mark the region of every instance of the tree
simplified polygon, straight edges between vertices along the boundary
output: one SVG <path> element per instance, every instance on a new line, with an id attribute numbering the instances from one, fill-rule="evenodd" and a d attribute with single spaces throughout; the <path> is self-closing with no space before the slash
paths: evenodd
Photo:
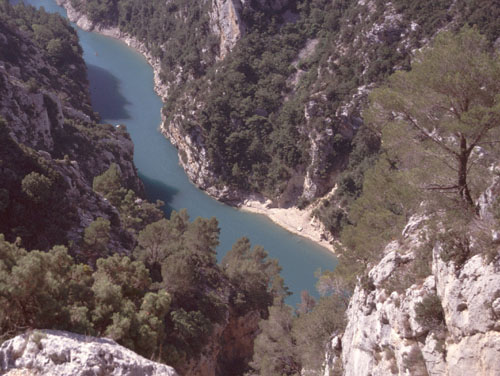
<path id="1" fill-rule="evenodd" d="M 265 309 L 273 303 L 274 298 L 284 299 L 287 293 L 286 289 L 283 285 L 283 281 L 279 277 L 280 267 L 276 259 L 268 259 L 268 253 L 260 246 L 255 246 L 252 251 L 250 242 L 248 238 L 244 237 L 238 240 L 224 257 L 221 264 L 226 275 L 239 292 L 235 302 L 241 309 L 258 307 L 256 308 Z"/>
<path id="2" fill-rule="evenodd" d="M 74 300 L 78 295 L 70 292 L 80 291 L 83 286 L 76 280 L 72 280 L 75 268 L 73 259 L 69 256 L 65 247 L 56 246 L 47 252 L 33 251 L 29 252 L 15 244 L 7 242 L 2 234 L 0 234 L 0 293 L 0 336 L 11 335 L 29 328 L 50 328 L 67 330 L 72 328 L 70 313 Z"/>
<path id="3" fill-rule="evenodd" d="M 106 251 L 108 243 L 110 239 L 110 221 L 101 217 L 99 217 L 88 226 L 85 230 L 83 239 L 85 244 L 89 251 L 100 254 L 104 253 Z"/>
<path id="4" fill-rule="evenodd" d="M 123 197 L 126 193 L 126 190 L 122 188 L 121 181 L 121 173 L 117 164 L 112 163 L 108 169 L 104 173 L 100 175 L 95 177 L 93 181 L 93 191 L 100 193 L 111 202 L 112 205 L 118 207 L 121 202 Z"/>
<path id="5" fill-rule="evenodd" d="M 115 254 L 105 259 L 98 259 L 97 268 L 93 275 L 94 281 L 91 289 L 94 295 L 95 307 L 91 313 L 95 328 L 100 335 L 104 334 L 124 345 L 144 355 L 150 356 L 157 352 L 165 336 L 163 320 L 170 309 L 171 298 L 165 291 L 149 292 L 151 281 L 149 274 L 144 264 L 139 261 L 131 261 L 128 257 Z"/>
<path id="6" fill-rule="evenodd" d="M 295 356 L 295 344 L 291 334 L 293 318 L 291 307 L 284 304 L 279 304 L 269 308 L 269 318 L 260 322 L 259 327 L 261 331 L 257 337 L 254 344 L 254 351 L 253 360 L 249 365 L 262 376 L 273 376 L 277 375 L 296 376 L 300 375 L 301 371 L 301 365 Z"/>
<path id="7" fill-rule="evenodd" d="M 315 299 L 310 295 L 308 291 L 304 290 L 302 291 L 301 292 L 301 301 L 297 306 L 296 311 L 298 315 L 301 315 L 306 314 L 311 311 L 312 311 L 316 303 Z"/>
<path id="8" fill-rule="evenodd" d="M 139 233 L 138 239 L 138 246 L 135 253 L 138 257 L 148 265 L 159 264 L 163 262 L 170 252 L 170 241 L 174 239 L 171 233 L 171 227 L 167 219 L 162 219 L 148 225 Z"/>
<path id="9" fill-rule="evenodd" d="M 387 85 L 372 92 L 370 96 L 370 108 L 365 114 L 365 119 L 381 136 L 383 149 L 393 151 L 408 169 L 413 171 L 416 185 L 428 192 L 442 192 L 456 198 L 468 208 L 474 208 L 474 200 L 481 190 L 481 168 L 487 168 L 487 151 L 500 141 L 498 130 L 500 126 L 500 57 L 489 52 L 486 39 L 475 30 L 465 27 L 457 34 L 443 32 L 437 36 L 431 47 L 418 53 L 409 72 L 400 71 L 391 76 Z"/>
<path id="10" fill-rule="evenodd" d="M 21 184 L 22 186 L 22 191 L 32 200 L 37 203 L 42 203 L 49 199 L 51 192 L 52 185 L 52 181 L 44 175 L 40 174 L 36 172 L 31 172 L 24 177 Z"/>
<path id="11" fill-rule="evenodd" d="M 324 297 L 321 297 L 312 310 L 301 314 L 293 320 L 292 337 L 296 345 L 295 351 L 296 355 L 296 361 L 300 362 L 304 369 L 320 369 L 321 365 L 324 360 L 324 349 L 326 344 L 333 334 L 337 334 L 345 329 L 346 321 L 345 314 L 348 303 L 342 293 L 339 293 Z"/>
<path id="12" fill-rule="evenodd" d="M 47 44 L 46 49 L 49 56 L 53 61 L 53 62 L 57 64 L 62 61 L 63 61 L 65 57 L 66 47 L 65 43 L 60 39 L 58 38 L 54 38 L 56 39 L 51 39 Z"/>

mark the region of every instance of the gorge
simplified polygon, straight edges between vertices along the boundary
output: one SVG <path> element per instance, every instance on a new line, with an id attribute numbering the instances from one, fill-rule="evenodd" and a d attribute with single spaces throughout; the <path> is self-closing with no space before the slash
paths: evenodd
<path id="1" fill-rule="evenodd" d="M 314 273 L 319 269 L 333 269 L 335 265 L 335 258 L 329 251 L 309 240 L 293 234 L 275 225 L 262 216 L 244 213 L 216 201 L 205 194 L 191 184 L 179 164 L 176 150 L 162 137 L 157 128 L 161 122 L 161 99 L 153 92 L 153 72 L 144 58 L 121 43 L 111 38 L 79 30 L 79 36 L 84 52 L 84 58 L 89 68 L 90 88 L 94 110 L 100 113 L 104 121 L 114 124 L 123 123 L 131 135 L 135 146 L 134 160 L 149 197 L 152 201 L 159 199 L 166 202 L 168 211 L 186 208 L 191 218 L 215 216 L 218 220 L 221 231 L 219 251 L 219 260 L 227 252 L 235 241 L 242 236 L 247 236 L 250 240 L 257 239 L 255 243 L 263 246 L 273 258 L 277 258 L 283 268 L 282 274 L 286 283 L 294 294 L 288 301 L 292 306 L 300 301 L 300 292 L 307 289 L 311 294 L 316 295 Z M 43 6 L 49 11 L 66 12 L 51 0 L 27 2 L 37 6 Z"/>
<path id="2" fill-rule="evenodd" d="M 67 8 L 69 18 L 83 28 L 99 32 L 76 31 L 62 18 L 0 0 L 0 239 L 0 339 L 0 370 L 25 373 L 84 374 L 161 373 L 200 376 L 376 376 L 421 376 L 497 376 L 500 345 L 500 148 L 500 4 L 494 0 L 393 0 L 211 0 L 55 0 Z M 336 255 L 272 225 L 268 219 L 239 211 L 210 198 L 206 193 L 230 204 L 286 218 L 297 233 L 310 231 L 291 217 L 305 213 L 306 223 L 321 230 L 323 240 L 336 239 Z M 63 15 L 67 14 L 53 0 L 28 1 Z M 165 200 L 164 212 L 153 201 Z M 284 282 L 295 293 L 288 299 Z M 178 148 L 177 152 L 161 135 L 160 131 Z M 84 76 L 83 53 L 90 83 Z"/>

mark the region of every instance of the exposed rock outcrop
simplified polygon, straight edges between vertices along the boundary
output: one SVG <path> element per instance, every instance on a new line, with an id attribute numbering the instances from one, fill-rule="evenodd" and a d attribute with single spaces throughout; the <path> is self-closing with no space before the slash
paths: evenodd
<path id="1" fill-rule="evenodd" d="M 227 312 L 227 316 L 222 322 L 215 325 L 211 334 L 211 340 L 206 343 L 199 357 L 191 359 L 183 368 L 177 369 L 182 375 L 199 376 L 238 375 L 243 374 L 248 363 L 252 359 L 254 340 L 258 333 L 258 325 L 262 315 L 256 310 L 252 310 L 243 315 L 230 308 Z"/>
<path id="2" fill-rule="evenodd" d="M 432 249 L 432 271 L 421 283 L 413 283 L 408 267 L 411 262 L 419 262 L 414 251 L 422 246 L 419 235 L 426 231 L 422 217 L 414 216 L 404 231 L 403 241 L 393 241 L 385 248 L 385 257 L 368 273 L 369 283 L 356 287 L 347 312 L 348 325 L 343 335 L 335 336 L 329 344 L 325 361 L 324 375 L 368 376 L 405 375 L 444 376 L 479 375 L 492 376 L 500 374 L 500 363 L 497 358 L 500 351 L 500 260 L 492 261 L 483 253 L 476 254 L 462 263 L 451 260 L 443 261 L 443 244 L 437 241 Z M 489 188 L 480 200 L 483 226 L 488 226 L 493 191 L 498 193 L 500 186 L 498 182 Z M 493 252 L 499 252 L 493 243 Z M 394 278 L 398 273 L 403 278 Z"/>
<path id="3" fill-rule="evenodd" d="M 77 375 L 96 376 L 102 375 L 115 376 L 131 375 L 152 376 L 177 376 L 175 370 L 171 367 L 145 359 L 132 351 L 121 346 L 111 339 L 90 337 L 67 332 L 48 330 L 38 330 L 20 335 L 3 343 L 0 349 L 0 370 L 7 375 L 17 375 L 21 374 L 36 375 L 69 376 Z"/>
<path id="4" fill-rule="evenodd" d="M 306 43 L 307 54 L 298 53 L 279 99 L 282 105 L 298 94 L 305 119 L 296 129 L 300 134 L 300 151 L 307 150 L 301 163 L 285 169 L 291 178 L 286 182 L 281 181 L 265 192 L 250 192 L 256 186 L 251 184 L 245 189 L 232 173 L 231 166 L 241 167 L 239 163 L 225 164 L 231 153 L 217 155 L 214 137 L 210 138 L 211 126 L 205 121 L 211 110 L 206 102 L 212 86 L 226 72 L 223 60 L 231 54 L 240 39 L 252 32 L 252 15 L 259 11 L 261 17 L 277 16 L 273 22 L 296 22 L 299 16 L 296 4 L 287 0 L 220 0 L 185 3 L 191 9 L 199 6 L 197 20 L 204 19 L 192 32 L 204 31 L 204 35 L 211 34 L 202 45 L 192 49 L 200 68 L 194 73 L 190 63 L 168 62 L 168 71 L 161 72 L 161 63 L 148 50 L 151 46 L 137 39 L 120 31 L 116 14 L 103 16 L 102 24 L 96 25 L 85 15 L 85 1 L 56 0 L 67 8 L 70 19 L 86 30 L 95 30 L 121 39 L 143 53 L 154 68 L 156 89 L 168 104 L 168 117 L 163 115 L 162 132 L 179 150 L 180 163 L 193 183 L 217 199 L 239 204 L 253 194 L 266 194 L 278 207 L 288 207 L 313 201 L 329 192 L 338 181 L 339 173 L 349 165 L 349 154 L 353 148 L 352 139 L 362 122 L 360 114 L 369 91 L 394 70 L 408 67 L 413 51 L 425 45 L 439 29 L 459 26 L 469 16 L 457 17 L 456 2 L 443 1 L 434 10 L 426 6 L 415 8 L 392 3 L 369 0 L 352 1 L 342 5 L 322 21 L 320 16 L 311 18 L 311 29 L 320 28 L 318 33 L 311 32 L 313 44 Z M 181 6 L 167 2 L 168 12 L 175 14 L 174 29 L 190 26 L 188 12 Z M 245 120 L 231 115 L 220 138 L 229 137 L 231 128 L 254 132 L 246 128 Z M 157 56 L 169 50 L 169 35 L 154 47 Z M 279 116 L 279 105 L 272 114 L 257 108 L 255 113 L 273 123 L 274 116 Z M 299 80 L 307 71 L 307 90 L 300 92 Z M 425 13 L 432 14 L 433 21 L 429 23 Z M 221 145 L 233 142 L 229 139 L 220 140 Z M 270 173 L 265 179 L 272 180 Z"/>
<path id="5" fill-rule="evenodd" d="M 74 8 L 70 0 L 56 0 L 57 4 L 64 7 L 67 12 L 68 19 L 77 24 L 77 26 L 86 31 L 94 31 L 107 36 L 121 40 L 130 47 L 133 48 L 142 54 L 153 68 L 154 78 L 155 90 L 161 98 L 165 99 L 171 86 L 160 79 L 161 66 L 161 62 L 151 54 L 147 47 L 136 38 L 128 34 L 121 31 L 118 27 L 111 25 L 106 25 L 96 24 L 91 21 L 86 14 L 83 13 Z"/>
<path id="6" fill-rule="evenodd" d="M 212 11 L 210 15 L 210 21 L 212 30 L 214 34 L 219 35 L 219 58 L 223 60 L 227 53 L 230 52 L 245 31 L 245 26 L 242 22 L 241 17 L 241 10 L 243 6 L 242 2 L 238 0 L 215 0 L 212 4 Z"/>

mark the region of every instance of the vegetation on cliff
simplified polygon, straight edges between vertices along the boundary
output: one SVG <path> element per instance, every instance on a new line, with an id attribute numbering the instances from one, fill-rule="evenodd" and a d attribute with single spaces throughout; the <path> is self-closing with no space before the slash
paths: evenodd
<path id="1" fill-rule="evenodd" d="M 238 241 L 219 266 L 216 259 L 219 231 L 215 218 L 190 220 L 186 212 L 172 213 L 169 219 L 165 219 L 161 202 L 151 203 L 141 197 L 142 188 L 132 161 L 132 143 L 124 127 L 97 123 L 95 114 L 91 111 L 84 66 L 75 31 L 60 17 L 22 5 L 12 6 L 2 1 L 0 16 L 0 115 L 0 245 L 0 338 L 5 339 L 29 329 L 61 329 L 89 335 L 106 336 L 145 356 L 166 362 L 189 374 L 199 373 L 197 360 L 205 356 L 212 357 L 211 370 L 220 374 L 244 373 L 252 352 L 252 338 L 237 343 L 238 320 L 248 316 L 255 318 L 242 324 L 254 333 L 260 317 L 267 317 L 267 308 L 276 300 L 283 300 L 287 295 L 277 261 L 269 260 L 263 247 L 252 247 L 246 238 Z M 55 59 L 51 40 L 59 40 L 62 45 L 75 47 L 62 59 Z M 231 335 L 236 351 L 224 349 L 222 339 Z M 69 76 L 77 67 L 82 69 L 81 74 Z M 214 352 L 207 355 L 207 346 Z"/>
<path id="2" fill-rule="evenodd" d="M 106 336 L 149 358 L 154 358 L 186 371 L 190 361 L 199 357 L 205 345 L 211 341 L 215 326 L 228 324 L 230 310 L 236 312 L 236 317 L 255 311 L 263 317 L 267 317 L 267 308 L 276 300 L 281 302 L 288 293 L 279 274 L 280 268 L 275 260 L 268 260 L 266 252 L 260 247 L 251 248 L 248 239 L 239 240 L 225 257 L 221 266 L 217 265 L 215 248 L 218 244 L 219 229 L 216 220 L 198 218 L 191 222 L 186 212 L 172 213 L 170 219 L 163 218 L 156 206 L 141 200 L 132 203 L 137 216 L 131 219 L 132 226 L 128 229 L 136 239 L 137 247 L 131 256 L 115 254 L 106 258 L 96 258 L 100 255 L 113 253 L 109 243 L 109 221 L 99 218 L 85 230 L 80 263 L 69 255 L 65 247 L 55 246 L 47 252 L 27 251 L 19 245 L 23 242 L 19 237 L 14 244 L 9 242 L 0 234 L 1 284 L 1 299 L 0 330 L 4 339 L 27 329 L 40 328 L 60 329 L 97 336 Z M 129 216 L 131 207 L 129 193 L 119 198 L 123 188 L 118 185 L 106 191 L 107 197 L 114 197 L 121 216 Z M 115 166 L 111 166 L 109 170 L 95 179 L 97 188 L 113 186 Z M 247 358 L 229 360 L 240 364 L 240 372 L 244 371 Z M 220 366 L 221 374 L 229 371 Z M 221 357 L 220 362 L 229 361 Z"/>
<path id="3" fill-rule="evenodd" d="M 404 241 L 404 228 L 412 216 L 418 214 L 421 233 L 411 259 L 386 278 L 382 287 L 389 294 L 395 291 L 402 293 L 411 286 L 422 282 L 432 273 L 433 249 L 438 243 L 441 248 L 440 259 L 446 263 L 452 263 L 458 269 L 474 255 L 481 254 L 486 264 L 496 262 L 500 256 L 498 244 L 494 234 L 499 230 L 500 222 L 479 211 L 479 198 L 498 177 L 499 154 L 497 145 L 500 140 L 500 60 L 498 52 L 493 52 L 486 38 L 473 29 L 465 27 L 457 33 L 445 32 L 436 37 L 431 46 L 423 49 L 416 57 L 410 71 L 391 74 L 386 84 L 370 93 L 370 107 L 363 113 L 366 123 L 380 139 L 381 148 L 378 159 L 366 172 L 361 195 L 352 204 L 348 223 L 341 232 L 342 247 L 339 251 L 339 265 L 335 271 L 323 273 L 318 284 L 320 291 L 329 293 L 316 304 L 306 294 L 294 319 L 289 309 L 274 307 L 267 322 L 261 324 L 262 332 L 257 339 L 252 366 L 263 375 L 271 375 L 282 369 L 286 375 L 296 375 L 302 369 L 320 369 L 323 359 L 314 355 L 320 350 L 309 352 L 313 348 L 323 349 L 330 337 L 342 333 L 348 300 L 357 283 L 368 293 L 376 288 L 369 270 L 385 256 L 384 250 L 389 242 Z M 432 329 L 443 321 L 443 310 L 437 295 L 431 295 L 416 305 L 417 320 Z M 487 204 L 498 208 L 499 197 L 493 197 Z M 282 345 L 274 346 L 277 335 Z"/>
<path id="4" fill-rule="evenodd" d="M 0 153 L 0 189 L 2 195 L 0 230 L 10 242 L 21 236 L 26 247 L 47 250 L 55 244 L 63 244 L 73 249 L 89 217 L 105 216 L 112 218 L 111 208 L 92 191 L 92 180 L 94 175 L 102 173 L 113 162 L 118 163 L 123 174 L 124 184 L 140 194 L 142 187 L 132 163 L 132 144 L 127 132 L 109 125 L 97 124 L 97 117 L 91 109 L 86 70 L 76 32 L 63 17 L 22 5 L 11 6 L 7 1 L 0 1 L 0 138 L 2 146 Z M 121 239 L 120 226 L 116 221 L 112 221 L 113 240 L 123 244 L 131 241 L 125 236 Z"/>
<path id="5" fill-rule="evenodd" d="M 306 293 L 295 311 L 282 303 L 287 291 L 279 275 L 280 267 L 260 246 L 252 248 L 248 239 L 239 239 L 218 266 L 215 255 L 220 230 L 215 218 L 190 220 L 185 210 L 165 218 L 160 204 L 143 201 L 132 174 L 125 178 L 124 161 L 108 160 L 95 171 L 86 155 L 103 150 L 98 140 L 128 138 L 123 129 L 96 123 L 87 103 L 81 104 L 79 116 L 70 117 L 67 108 L 83 91 L 70 95 L 72 65 L 82 64 L 75 36 L 65 21 L 21 6 L 13 8 L 2 0 L 0 30 L 12 49 L 0 49 L 4 62 L 0 91 L 16 85 L 43 102 L 56 143 L 44 138 L 36 146 L 22 143 L 15 131 L 13 113 L 0 120 L 0 227 L 0 324 L 4 338 L 29 328 L 54 328 L 110 337 L 144 355 L 162 360 L 187 372 L 194 361 L 205 355 L 206 345 L 222 338 L 220 331 L 229 321 L 256 312 L 262 320 L 249 367 L 250 353 L 239 353 L 239 359 L 226 359 L 222 352 L 216 360 L 218 374 L 295 374 L 321 368 L 323 347 L 332 334 L 344 331 L 348 297 L 357 282 L 367 291 L 376 288 L 367 268 L 379 261 L 387 242 L 400 238 L 404 225 L 417 212 L 427 217 L 427 230 L 412 262 L 401 272 L 391 275 L 384 288 L 389 292 L 402 290 L 430 275 L 431 251 L 437 240 L 442 247 L 441 259 L 458 267 L 474 254 L 482 253 L 488 263 L 498 260 L 498 244 L 490 234 L 499 229 L 499 197 L 492 197 L 495 217 L 486 224 L 476 206 L 478 198 L 498 170 L 500 63 L 491 46 L 500 33 L 494 22 L 497 4 L 442 1 L 433 3 L 396 0 L 393 5 L 401 20 L 376 38 L 384 40 L 365 50 L 366 64 L 355 51 L 362 26 L 357 2 L 295 1 L 286 6 L 295 22 L 254 3 L 242 13 L 248 32 L 227 58 L 216 63 L 217 44 L 210 32 L 205 2 L 201 9 L 181 2 L 97 1 L 71 1 L 94 21 L 118 26 L 139 38 L 163 64 L 163 79 L 171 85 L 172 98 L 166 105 L 166 116 L 186 115 L 180 126 L 187 133 L 201 135 L 214 168 L 223 183 L 280 197 L 294 174 L 312 173 L 327 181 L 341 166 L 345 171 L 334 179 L 338 187 L 336 195 L 321 205 L 317 212 L 332 231 L 340 233 L 343 245 L 337 270 L 322 274 L 318 287 L 323 296 L 316 302 Z M 363 114 L 366 125 L 357 122 L 359 106 L 345 116 L 345 104 L 363 86 L 387 79 L 386 85 L 370 94 L 370 107 Z M 90 197 L 99 210 L 72 239 L 67 238 L 68 224 L 82 223 L 70 213 L 79 212 L 79 197 Z M 441 325 L 443 312 L 437 295 L 415 306 L 419 322 Z M 454 27 L 476 22 L 484 37 L 472 28 L 440 35 L 409 62 L 411 51 L 452 19 Z M 48 65 L 43 73 L 16 69 L 25 55 L 11 40 L 22 42 Z M 332 135 L 323 159 L 311 168 L 311 133 Z M 413 21 L 418 23 L 405 49 L 397 48 L 403 30 Z M 395 21 L 386 14 L 385 2 L 375 1 L 371 17 Z M 52 97 L 48 84 L 57 74 L 69 83 Z M 303 60 L 296 60 L 298 53 L 312 40 L 318 40 L 316 51 Z M 85 166 L 77 179 L 70 174 L 79 164 Z M 122 255 L 116 253 L 117 237 L 121 244 Z M 339 53 L 346 44 L 353 48 Z"/>
<path id="6" fill-rule="evenodd" d="M 349 207 L 362 191 L 364 173 L 376 161 L 379 148 L 378 137 L 363 124 L 360 114 L 366 101 L 366 93 L 396 70 L 407 70 L 414 51 L 427 43 L 443 26 L 457 31 L 463 24 L 476 25 L 492 43 L 500 36 L 496 18 L 500 9 L 495 2 L 459 1 L 444 0 L 436 2 L 398 0 L 391 3 L 380 1 L 361 2 L 346 0 L 338 1 L 310 0 L 281 2 L 277 5 L 253 1 L 235 7 L 243 34 L 232 50 L 219 61 L 220 35 L 214 35 L 213 22 L 221 22 L 208 2 L 188 4 L 184 2 L 150 3 L 129 0 L 89 1 L 72 0 L 71 4 L 94 22 L 117 27 L 141 40 L 162 65 L 162 81 L 169 89 L 164 110 L 168 127 L 175 127 L 195 140 L 195 156 L 203 150 L 217 181 L 208 183 L 217 186 L 225 185 L 241 191 L 257 191 L 274 200 L 276 204 L 305 206 L 337 186 L 335 194 L 323 200 L 314 213 L 335 236 L 348 221 Z"/>

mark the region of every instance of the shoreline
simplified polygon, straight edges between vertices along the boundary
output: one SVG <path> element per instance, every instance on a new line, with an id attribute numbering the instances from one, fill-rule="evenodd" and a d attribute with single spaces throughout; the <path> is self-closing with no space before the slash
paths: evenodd
<path id="1" fill-rule="evenodd" d="M 270 207 L 270 200 L 264 201 L 251 194 L 238 199 L 239 203 L 235 205 L 230 205 L 242 211 L 264 215 L 277 225 L 292 233 L 303 237 L 312 241 L 323 248 L 331 254 L 336 255 L 333 244 L 333 237 L 329 236 L 321 223 L 310 215 L 316 206 L 311 204 L 308 208 L 301 210 L 296 207 L 288 208 L 274 208 Z M 56 3 L 66 9 L 69 20 L 85 31 L 95 32 L 121 41 L 131 48 L 142 54 L 153 70 L 154 78 L 154 90 L 160 97 L 163 103 L 168 93 L 168 87 L 161 82 L 160 75 L 161 65 L 160 61 L 152 56 L 144 44 L 131 35 L 121 32 L 118 27 L 104 27 L 100 25 L 93 24 L 86 15 L 79 13 L 71 4 L 70 0 L 56 0 Z M 176 141 L 168 137 L 162 121 L 160 125 L 160 133 L 176 146 Z M 216 195 L 210 194 L 209 190 L 203 189 L 203 191 L 213 199 L 218 199 Z"/>
<path id="2" fill-rule="evenodd" d="M 254 199 L 246 199 L 244 202 L 236 207 L 240 211 L 263 215 L 270 219 L 274 223 L 291 233 L 295 234 L 310 240 L 323 248 L 330 253 L 336 256 L 335 250 L 332 244 L 333 239 L 328 239 L 325 235 L 324 227 L 319 221 L 311 216 L 314 206 L 301 210 L 296 207 L 286 208 L 276 208 L 268 207 L 268 204 Z"/>

